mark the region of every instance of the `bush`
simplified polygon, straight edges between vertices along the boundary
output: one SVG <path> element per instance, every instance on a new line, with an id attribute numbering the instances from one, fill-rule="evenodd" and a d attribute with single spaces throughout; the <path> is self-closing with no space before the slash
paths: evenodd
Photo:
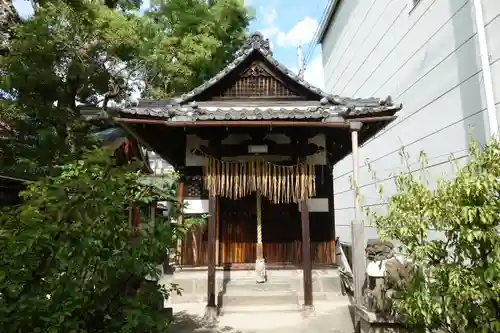
<path id="1" fill-rule="evenodd" d="M 157 191 L 153 186 L 142 184 L 138 181 L 141 175 L 115 166 L 113 160 L 99 150 L 86 155 L 84 159 L 62 167 L 59 176 L 31 183 L 23 194 L 24 204 L 3 213 L 0 220 L 0 268 L 0 332 L 11 333 L 46 332 L 54 333 L 129 332 L 163 332 L 168 323 L 158 309 L 158 303 L 168 296 L 169 291 L 156 285 L 144 283 L 144 276 L 157 274 L 156 268 L 164 259 L 167 247 L 172 245 L 172 233 L 169 224 L 157 216 L 156 223 L 142 220 L 139 231 L 133 229 L 129 221 L 129 207 L 132 202 L 143 208 L 153 200 L 176 200 L 171 187 L 164 191 Z"/>
<path id="2" fill-rule="evenodd" d="M 470 155 L 470 162 L 458 172 L 454 179 L 439 182 L 434 190 L 430 189 L 412 173 L 399 175 L 396 180 L 398 192 L 389 199 L 387 215 L 373 215 L 373 221 L 383 239 L 399 241 L 415 268 L 414 273 L 408 284 L 403 287 L 401 299 L 396 300 L 394 308 L 395 312 L 405 317 L 416 332 L 433 331 L 444 332 L 500 332 L 500 142 L 495 138 L 480 152 L 473 143 Z M 427 230 L 442 230 L 445 237 L 441 240 L 429 240 Z"/>

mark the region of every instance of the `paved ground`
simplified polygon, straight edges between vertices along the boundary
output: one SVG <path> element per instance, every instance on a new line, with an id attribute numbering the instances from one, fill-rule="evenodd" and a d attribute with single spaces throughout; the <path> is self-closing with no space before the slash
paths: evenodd
<path id="1" fill-rule="evenodd" d="M 340 283 L 337 270 L 315 271 L 313 275 L 313 284 L 315 311 L 313 316 L 304 318 L 300 310 L 303 300 L 301 270 L 296 271 L 277 271 L 269 272 L 268 282 L 264 284 L 256 284 L 253 272 L 232 272 L 230 277 L 227 272 L 217 272 L 217 281 L 218 303 L 221 307 L 221 314 L 216 325 L 211 325 L 203 320 L 206 302 L 206 272 L 177 272 L 172 276 L 165 276 L 160 283 L 178 283 L 184 290 L 183 295 L 172 298 L 167 306 L 171 306 L 174 311 L 175 320 L 171 332 L 180 333 L 223 333 L 304 333 L 308 332 L 321 333 L 354 333 L 348 297 L 340 294 Z"/>
<path id="2" fill-rule="evenodd" d="M 192 305 L 183 307 L 175 306 L 178 309 L 175 314 L 175 320 L 172 328 L 172 332 L 179 333 L 220 333 L 224 332 L 231 333 L 325 333 L 353 333 L 354 331 L 348 304 L 332 304 L 328 302 L 330 304 L 315 304 L 316 312 L 314 317 L 303 318 L 300 312 L 290 313 L 285 313 L 276 312 L 268 313 L 256 312 L 223 314 L 215 326 L 206 323 L 203 319 L 204 305 Z"/>

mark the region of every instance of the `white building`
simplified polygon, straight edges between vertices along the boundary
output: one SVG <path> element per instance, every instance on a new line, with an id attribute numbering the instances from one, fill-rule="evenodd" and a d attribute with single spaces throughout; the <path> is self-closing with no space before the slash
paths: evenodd
<path id="1" fill-rule="evenodd" d="M 383 96 L 390 95 L 395 101 L 403 103 L 403 110 L 398 113 L 398 118 L 382 132 L 364 144 L 360 152 L 360 188 L 364 201 L 364 206 L 383 211 L 385 199 L 380 198 L 374 177 L 383 185 L 386 194 L 394 193 L 394 175 L 408 170 L 400 158 L 402 145 L 410 155 L 409 167 L 414 170 L 420 167 L 418 160 L 421 151 L 425 152 L 428 160 L 427 173 L 431 182 L 444 174 L 451 175 L 452 169 L 447 161 L 451 154 L 460 162 L 467 161 L 469 132 L 482 144 L 499 127 L 496 122 L 500 115 L 500 0 L 330 0 L 326 19 L 320 29 L 325 82 L 325 90 L 333 94 L 357 97 Z M 351 182 L 352 162 L 349 155 L 334 168 L 334 190 L 336 235 L 344 242 L 351 242 L 350 227 L 354 212 Z M 376 234 L 374 227 L 366 226 L 365 239 L 374 238 Z"/>

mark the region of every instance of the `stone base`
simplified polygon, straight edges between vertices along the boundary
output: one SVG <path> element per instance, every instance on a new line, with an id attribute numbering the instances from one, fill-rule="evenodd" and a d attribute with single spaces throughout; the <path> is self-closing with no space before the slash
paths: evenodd
<path id="1" fill-rule="evenodd" d="M 301 313 L 304 318 L 312 317 L 315 316 L 315 310 L 314 306 L 310 305 L 304 305 L 303 304 Z"/>
<path id="2" fill-rule="evenodd" d="M 167 321 L 171 322 L 173 319 L 173 308 L 171 307 L 165 307 L 163 310 L 164 314 L 166 317 Z"/>
<path id="3" fill-rule="evenodd" d="M 362 307 L 355 307 L 355 331 L 359 333 L 407 333 L 407 331 L 403 324 L 394 317 L 376 313 L 369 311 Z"/>
<path id="4" fill-rule="evenodd" d="M 205 313 L 203 319 L 209 323 L 210 324 L 216 324 L 218 320 L 218 308 L 215 306 L 208 306 L 208 304 L 205 308 Z"/>
<path id="5" fill-rule="evenodd" d="M 267 275 L 266 268 L 265 259 L 257 259 L 255 265 L 256 278 L 257 283 L 263 283 L 267 281 Z"/>

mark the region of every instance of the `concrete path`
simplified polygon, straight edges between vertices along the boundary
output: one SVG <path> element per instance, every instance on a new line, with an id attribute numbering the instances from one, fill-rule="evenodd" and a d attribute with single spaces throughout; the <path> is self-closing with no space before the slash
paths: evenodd
<path id="1" fill-rule="evenodd" d="M 340 304 L 332 304 L 332 302 L 323 302 L 315 305 L 315 316 L 303 318 L 300 312 L 286 312 L 282 313 L 278 312 L 265 313 L 261 312 L 235 313 L 225 314 L 219 318 L 218 323 L 214 326 L 207 323 L 203 320 L 204 305 L 200 304 L 187 304 L 183 306 L 179 304 L 175 305 L 175 319 L 170 332 L 181 333 L 189 333 L 193 332 L 200 333 L 308 333 L 354 333 L 352 321 L 348 303 Z"/>

